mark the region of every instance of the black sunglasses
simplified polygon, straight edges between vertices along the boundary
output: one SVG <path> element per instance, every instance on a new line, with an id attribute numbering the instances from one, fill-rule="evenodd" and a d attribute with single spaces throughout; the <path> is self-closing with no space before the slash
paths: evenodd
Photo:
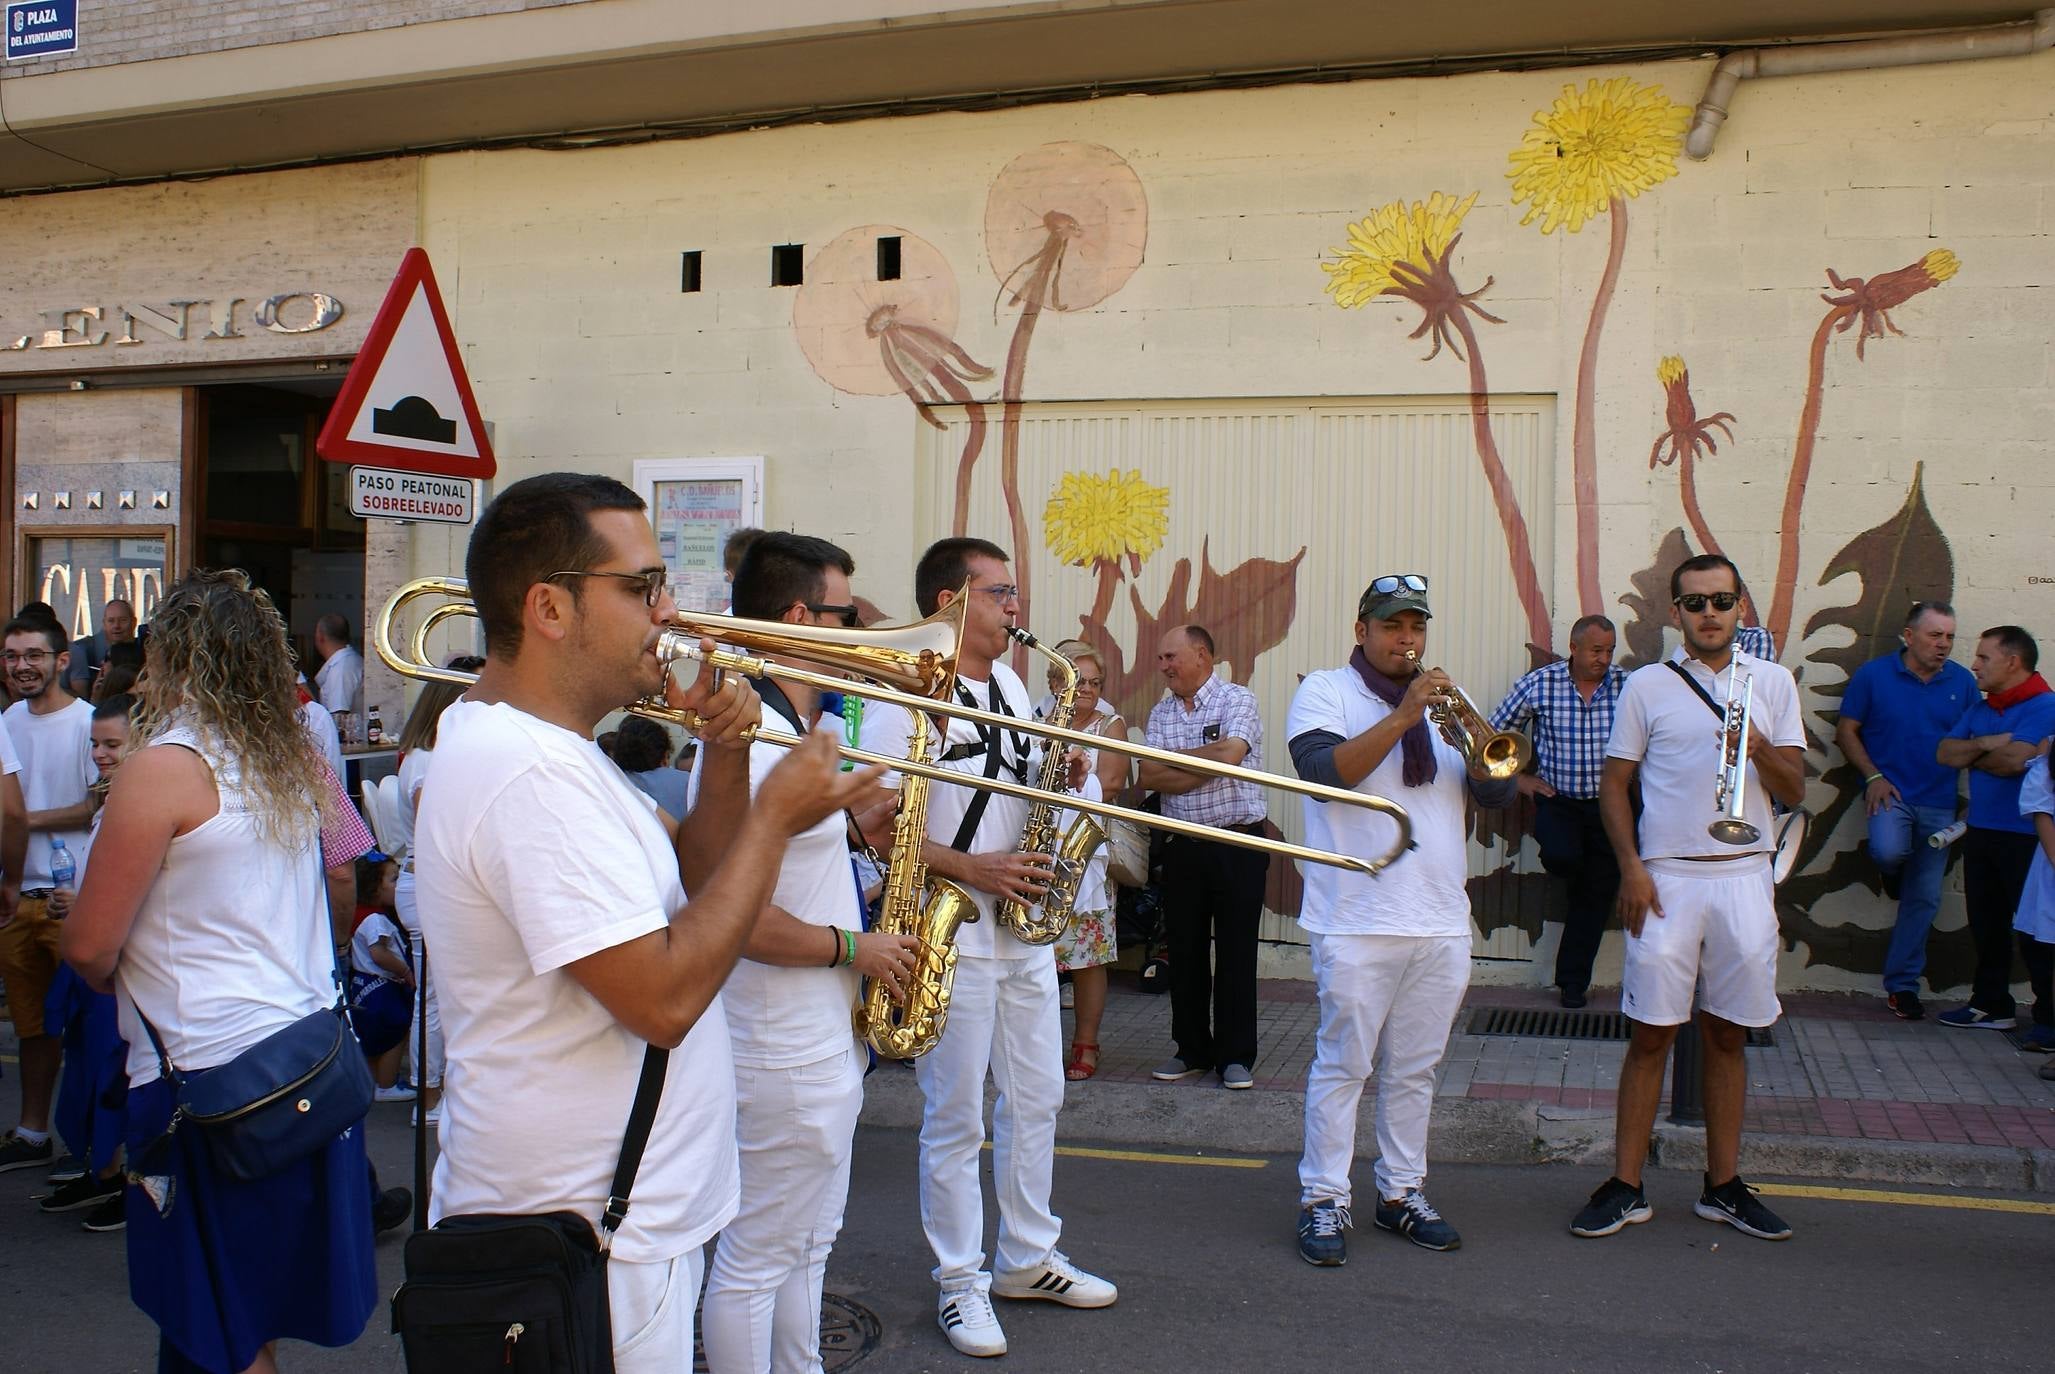
<path id="1" fill-rule="evenodd" d="M 1738 593 L 1725 591 L 1711 594 L 1684 594 L 1673 599 L 1673 603 L 1689 613 L 1696 614 L 1704 611 L 1709 600 L 1715 610 L 1723 613 L 1733 610 L 1741 599 Z"/>
<path id="2" fill-rule="evenodd" d="M 644 572 L 628 573 L 597 570 L 561 570 L 548 574 L 541 580 L 550 581 L 570 577 L 603 577 L 627 582 L 639 586 L 641 597 L 647 607 L 654 608 L 662 597 L 668 582 L 668 571 L 661 569 Z"/>
<path id="3" fill-rule="evenodd" d="M 842 604 L 800 603 L 810 612 L 817 615 L 838 616 L 841 625 L 846 628 L 856 628 L 860 622 L 859 608 L 854 605 Z"/>
<path id="4" fill-rule="evenodd" d="M 1370 585 L 1369 589 L 1371 593 L 1382 596 L 1396 593 L 1403 589 L 1424 594 L 1428 589 L 1428 580 L 1424 575 L 1410 574 L 1396 574 L 1377 577 Z"/>

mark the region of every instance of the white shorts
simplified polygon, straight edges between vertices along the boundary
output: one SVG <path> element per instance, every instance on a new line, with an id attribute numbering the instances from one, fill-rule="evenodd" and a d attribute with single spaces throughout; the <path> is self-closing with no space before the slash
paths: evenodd
<path id="1" fill-rule="evenodd" d="M 1742 1027 L 1766 1027 L 1782 1013 L 1775 986 L 1780 941 L 1771 868 L 1766 855 L 1725 861 L 1649 860 L 1648 865 L 1663 914 L 1648 913 L 1639 936 L 1626 939 L 1621 1010 L 1634 1021 L 1659 1026 L 1681 1025 L 1690 1020 L 1695 995 L 1702 1011 Z"/>

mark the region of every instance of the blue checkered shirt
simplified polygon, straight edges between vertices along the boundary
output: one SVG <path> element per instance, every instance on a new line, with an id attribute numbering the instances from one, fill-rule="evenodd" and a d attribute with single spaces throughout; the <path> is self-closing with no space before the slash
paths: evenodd
<path id="1" fill-rule="evenodd" d="M 1192 709 L 1187 710 L 1175 695 L 1168 692 L 1151 710 L 1145 729 L 1146 742 L 1154 748 L 1183 751 L 1235 737 L 1250 746 L 1241 766 L 1250 769 L 1262 768 L 1262 723 L 1256 697 L 1247 687 L 1215 677 L 1210 679 L 1194 693 Z M 1216 778 L 1182 794 L 1161 794 L 1163 815 L 1214 826 L 1245 825 L 1264 821 L 1267 813 L 1264 789 L 1253 782 Z"/>
<path id="2" fill-rule="evenodd" d="M 1620 667 L 1612 666 L 1587 703 L 1570 678 L 1568 661 L 1558 661 L 1533 671 L 1520 678 L 1490 718 L 1494 729 L 1524 729 L 1532 738 L 1540 777 L 1561 795 L 1583 800 L 1597 797 L 1616 708 L 1628 674 Z"/>

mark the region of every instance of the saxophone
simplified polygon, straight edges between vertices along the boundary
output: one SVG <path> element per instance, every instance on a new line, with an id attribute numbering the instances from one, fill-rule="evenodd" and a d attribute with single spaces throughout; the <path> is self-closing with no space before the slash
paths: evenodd
<path id="1" fill-rule="evenodd" d="M 980 919 L 973 897 L 956 884 L 937 878 L 931 885 L 919 853 L 926 836 L 928 779 L 903 772 L 890 861 L 875 929 L 883 933 L 912 935 L 920 942 L 904 1005 L 894 1001 L 887 985 L 880 979 L 868 980 L 853 1017 L 855 1033 L 882 1057 L 898 1060 L 916 1058 L 938 1043 L 946 1023 L 958 953 L 953 942 L 960 925 Z M 914 711 L 908 762 L 929 764 L 933 756 L 933 729 L 926 712 Z"/>
<path id="2" fill-rule="evenodd" d="M 1107 836 L 1103 826 L 1082 812 L 1067 830 L 1058 835 L 1069 760 L 1068 748 L 1047 748 L 1037 785 L 1047 799 L 1032 803 L 1017 852 L 1053 855 L 1054 872 L 1044 897 L 1034 905 L 1007 898 L 996 905 L 996 918 L 1021 942 L 1036 946 L 1054 943 L 1068 924 L 1088 864 Z M 1033 634 L 1018 627 L 1008 627 L 1008 634 L 1017 642 L 1046 656 L 1064 680 L 1045 723 L 1060 728 L 1072 728 L 1078 692 L 1076 668 L 1068 659 L 1043 645 Z"/>

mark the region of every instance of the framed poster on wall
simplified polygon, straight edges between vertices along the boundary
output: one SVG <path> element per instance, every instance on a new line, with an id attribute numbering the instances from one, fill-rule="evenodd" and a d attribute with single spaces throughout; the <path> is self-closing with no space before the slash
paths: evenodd
<path id="1" fill-rule="evenodd" d="M 734 530 L 762 525 L 763 460 L 762 456 L 643 460 L 633 463 L 634 486 L 647 502 L 663 560 L 670 572 L 671 596 L 682 610 L 726 613 L 730 599 L 722 558 L 725 541 Z"/>

